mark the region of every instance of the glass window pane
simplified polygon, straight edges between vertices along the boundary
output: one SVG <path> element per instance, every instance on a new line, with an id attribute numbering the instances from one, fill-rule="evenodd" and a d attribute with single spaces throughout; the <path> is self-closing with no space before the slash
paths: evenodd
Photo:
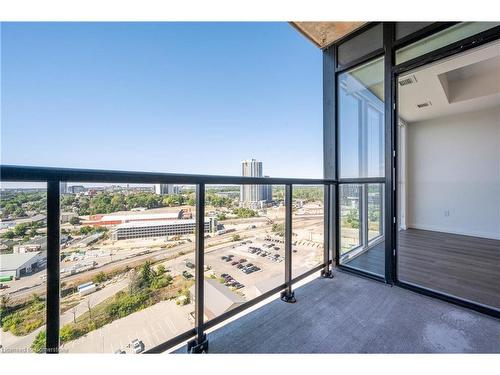
<path id="1" fill-rule="evenodd" d="M 46 273 L 47 243 L 46 232 L 47 204 L 46 183 L 2 182 L 0 186 L 1 190 L 0 201 L 1 220 L 0 259 L 0 313 L 2 329 L 0 333 L 3 353 L 25 353 L 30 352 L 43 353 L 46 347 L 45 336 L 46 310 Z"/>
<path id="2" fill-rule="evenodd" d="M 260 185 L 206 185 L 206 218 L 216 218 L 216 230 L 205 237 L 205 279 L 204 320 L 208 321 L 229 311 L 263 294 L 284 283 L 284 227 L 285 223 L 284 186 Z"/>
<path id="3" fill-rule="evenodd" d="M 364 184 L 356 185 L 352 184 L 350 185 L 341 185 L 340 196 L 341 202 L 340 213 L 341 253 L 340 264 L 383 277 L 385 272 L 385 241 L 383 225 L 383 184 Z"/>
<path id="4" fill-rule="evenodd" d="M 347 41 L 339 45 L 338 50 L 338 63 L 339 67 L 345 66 L 351 62 L 383 47 L 383 28 L 381 23 L 380 23 Z"/>
<path id="5" fill-rule="evenodd" d="M 138 353 L 152 348 L 194 327 L 195 228 L 195 187 L 191 185 L 171 185 L 167 184 L 147 185 L 123 185 L 68 183 L 61 188 L 61 233 L 69 239 L 61 248 L 61 301 L 60 332 L 61 350 L 73 353 Z M 210 221 L 206 226 L 210 231 Z"/>
<path id="6" fill-rule="evenodd" d="M 400 64 L 450 44 L 461 40 L 487 30 L 500 25 L 500 22 L 463 22 L 407 46 L 396 51 L 396 64 Z"/>
<path id="7" fill-rule="evenodd" d="M 384 107 L 383 99 L 384 93 L 383 58 L 370 62 L 340 75 L 339 80 L 339 137 L 340 159 L 340 178 L 369 177 L 384 177 Z"/>
<path id="8" fill-rule="evenodd" d="M 342 255 L 361 245 L 361 232 L 360 228 L 361 220 L 360 199 L 361 193 L 361 185 L 349 184 L 340 185 L 340 241 L 341 255 Z"/>
<path id="9" fill-rule="evenodd" d="M 398 40 L 409 35 L 422 29 L 433 24 L 435 22 L 396 22 L 395 29 L 395 34 L 396 40 Z"/>
<path id="10" fill-rule="evenodd" d="M 294 185 L 292 189 L 292 272 L 292 278 L 300 276 L 323 262 L 324 246 L 324 185 L 316 185 L 312 186 L 308 185 Z"/>
<path id="11" fill-rule="evenodd" d="M 369 184 L 368 187 L 368 240 L 371 241 L 381 237 L 384 233 L 383 228 L 384 221 L 383 214 L 383 184 Z"/>

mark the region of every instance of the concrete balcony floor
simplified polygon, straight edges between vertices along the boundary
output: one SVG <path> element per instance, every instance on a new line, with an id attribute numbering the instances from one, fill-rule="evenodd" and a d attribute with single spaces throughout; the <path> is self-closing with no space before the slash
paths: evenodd
<path id="1" fill-rule="evenodd" d="M 500 353 L 500 320 L 460 307 L 397 287 L 393 287 L 374 281 L 340 272 L 335 272 L 335 279 L 316 279 L 295 290 L 297 304 L 287 304 L 278 299 L 208 334 L 210 353 Z M 176 352 L 186 352 L 185 346 Z"/>

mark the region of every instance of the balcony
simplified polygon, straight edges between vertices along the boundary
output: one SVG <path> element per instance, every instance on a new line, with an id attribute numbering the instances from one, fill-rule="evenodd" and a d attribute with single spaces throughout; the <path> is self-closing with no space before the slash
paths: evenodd
<path id="1" fill-rule="evenodd" d="M 2 209 L 14 213 L 2 227 L 2 327 L 2 352 L 31 351 L 43 353 L 460 353 L 499 353 L 500 328 L 500 168 L 498 115 L 500 87 L 488 84 L 499 70 L 500 23 L 449 22 L 408 24 L 397 22 L 350 23 L 344 34 L 332 23 L 292 23 L 323 50 L 323 179 L 262 177 L 262 164 L 254 159 L 242 162 L 242 176 L 229 176 L 76 169 L 1 165 L 1 183 L 39 184 L 33 191 L 8 191 Z"/>
<path id="2" fill-rule="evenodd" d="M 338 182 L 333 180 L 287 179 L 209 176 L 2 166 L 2 180 L 7 181 L 38 181 L 47 183 L 47 271 L 46 298 L 38 285 L 27 291 L 41 291 L 46 308 L 46 323 L 32 333 L 15 340 L 9 335 L 3 341 L 5 350 L 14 350 L 21 345 L 29 346 L 43 328 L 47 334 L 47 352 L 114 351 L 134 335 L 140 335 L 144 353 L 168 352 L 187 341 L 177 352 L 248 353 L 314 353 L 319 352 L 338 353 L 361 352 L 380 353 L 461 352 L 490 353 L 499 349 L 495 339 L 500 333 L 500 326 L 495 318 L 406 290 L 352 275 L 356 271 L 377 279 L 385 267 L 385 242 L 383 236 L 373 236 L 366 248 L 358 247 L 346 252 L 357 254 L 343 262 L 335 241 L 336 228 L 332 192 L 337 190 Z M 188 246 L 188 256 L 181 265 L 176 265 L 187 251 L 169 257 L 165 250 L 135 254 L 135 258 L 114 259 L 131 265 L 153 263 L 163 264 L 179 273 L 173 280 L 180 280 L 180 269 L 192 269 L 181 274 L 191 273 L 191 301 L 184 307 L 158 300 L 134 313 L 123 313 L 101 327 L 93 328 L 80 338 L 62 338 L 70 325 L 93 311 L 98 314 L 100 304 L 112 295 L 118 296 L 125 284 L 119 277 L 111 284 L 105 282 L 91 304 L 81 303 L 69 311 L 67 306 L 70 301 L 60 293 L 63 286 L 79 275 L 64 275 L 60 242 L 62 186 L 69 182 L 88 183 L 96 181 L 110 183 L 176 183 L 191 184 L 196 187 L 195 219 L 183 219 L 194 223 L 195 243 Z M 283 223 L 283 240 L 267 244 L 275 249 L 284 246 L 283 263 L 270 266 L 251 251 L 263 237 L 255 233 L 246 236 L 247 245 L 235 250 L 237 244 L 213 250 L 206 218 L 206 192 L 210 184 L 243 184 L 247 186 L 263 184 L 283 187 L 284 216 L 271 224 Z M 322 207 L 311 217 L 306 215 L 306 228 L 314 218 L 315 230 L 322 232 L 323 246 L 306 250 L 294 241 L 296 225 L 305 219 L 298 214 L 294 190 L 315 187 L 323 189 Z M 221 260 L 230 252 L 240 253 L 266 269 L 251 280 L 246 276 L 236 277 L 245 280 L 244 293 L 238 295 L 217 280 L 224 271 L 238 273 L 234 265 L 248 260 Z M 493 304 L 497 303 L 498 284 L 479 289 L 481 279 L 467 288 L 470 298 Z M 416 264 L 407 251 L 412 245 L 422 249 L 422 242 L 408 237 L 402 244 L 402 267 L 410 267 Z M 426 283 L 425 274 L 434 271 L 428 262 L 421 262 L 414 276 L 422 278 L 417 282 Z M 463 274 L 472 269 L 470 264 L 454 261 Z M 93 274 L 114 265 L 112 258 L 110 263 L 99 264 Z M 482 266 L 494 273 L 498 262 Z M 491 279 L 490 273 L 484 272 L 483 284 Z M 149 234 L 140 232 L 139 238 L 148 238 Z M 136 227 L 149 229 L 150 224 L 142 224 Z M 153 238 L 164 235 L 154 231 Z M 117 238 L 112 241 L 134 241 Z M 184 231 L 192 228 L 183 224 Z"/>
<path id="3" fill-rule="evenodd" d="M 227 354 L 232 353 L 499 353 L 497 338 L 500 334 L 500 327 L 497 319 L 399 288 L 392 287 L 343 272 L 335 272 L 335 279 L 315 278 L 306 284 L 295 289 L 297 304 L 286 304 L 277 299 L 260 308 L 245 315 L 210 333 L 209 353 Z M 184 353 L 187 348 L 181 347 L 176 353 Z"/>

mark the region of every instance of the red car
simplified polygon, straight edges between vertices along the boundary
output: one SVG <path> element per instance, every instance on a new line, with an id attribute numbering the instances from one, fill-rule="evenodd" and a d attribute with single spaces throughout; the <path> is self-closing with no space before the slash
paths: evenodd
<path id="1" fill-rule="evenodd" d="M 238 261 L 234 261 L 230 264 L 234 266 L 235 265 L 239 264 L 239 262 Z"/>
<path id="2" fill-rule="evenodd" d="M 239 260 L 239 263 L 243 263 L 247 261 L 247 260 L 243 258 Z"/>

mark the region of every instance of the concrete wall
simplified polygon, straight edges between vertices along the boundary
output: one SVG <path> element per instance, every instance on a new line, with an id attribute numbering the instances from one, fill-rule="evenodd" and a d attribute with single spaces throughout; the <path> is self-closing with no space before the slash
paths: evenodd
<path id="1" fill-rule="evenodd" d="M 402 171 L 406 176 L 406 225 L 411 228 L 423 229 L 500 239 L 500 108 L 495 108 L 408 124 L 406 128 L 406 171 Z"/>

